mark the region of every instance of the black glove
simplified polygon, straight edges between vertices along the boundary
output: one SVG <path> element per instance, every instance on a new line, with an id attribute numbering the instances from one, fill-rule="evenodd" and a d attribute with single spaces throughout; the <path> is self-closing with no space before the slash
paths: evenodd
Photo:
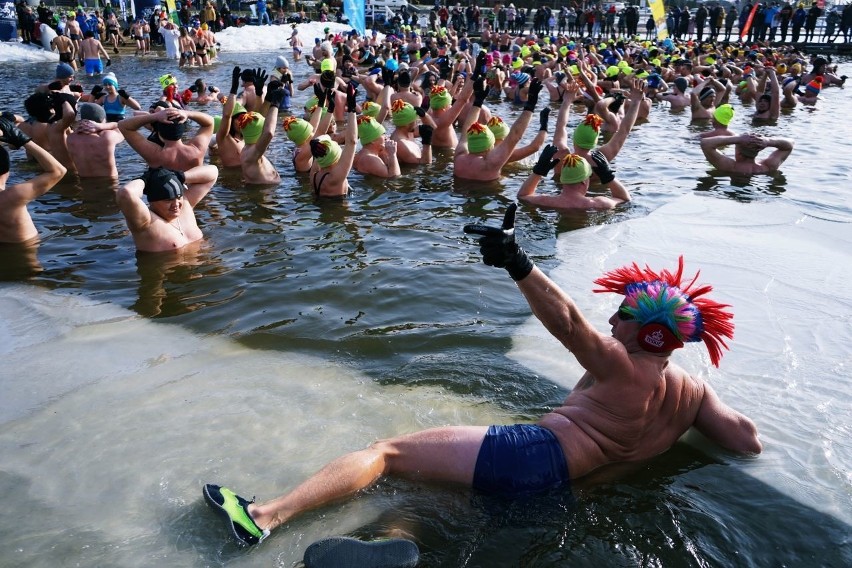
<path id="1" fill-rule="evenodd" d="M 318 100 L 318 104 L 321 108 L 325 106 L 326 96 L 326 91 L 318 84 L 320 83 L 315 83 L 313 87 L 314 93 Z"/>
<path id="2" fill-rule="evenodd" d="M 350 83 L 347 88 L 346 104 L 347 106 L 347 113 L 356 113 L 356 87 Z"/>
<path id="3" fill-rule="evenodd" d="M 421 138 L 423 146 L 431 145 L 432 137 L 435 129 L 431 126 L 426 124 L 420 124 L 419 127 L 419 134 Z"/>
<path id="4" fill-rule="evenodd" d="M 187 90 L 190 92 L 195 93 L 199 90 L 198 89 L 197 85 L 192 84 L 194 85 L 189 86 Z"/>
<path id="5" fill-rule="evenodd" d="M 536 78 L 532 80 L 530 86 L 528 90 L 527 101 L 523 109 L 525 111 L 533 111 L 538 101 L 539 94 L 543 86 L 540 80 Z"/>
<path id="6" fill-rule="evenodd" d="M 78 84 L 74 84 L 69 86 L 69 90 L 74 93 L 77 93 L 82 94 L 83 92 L 83 86 Z"/>
<path id="7" fill-rule="evenodd" d="M 558 151 L 558 149 L 555 145 L 549 144 L 543 148 L 536 164 L 532 169 L 532 172 L 545 178 L 560 160 L 553 158 Z"/>
<path id="8" fill-rule="evenodd" d="M 326 101 L 327 105 L 326 106 L 328 112 L 333 113 L 336 107 L 336 98 L 334 89 L 329 89 L 326 93 Z"/>
<path id="9" fill-rule="evenodd" d="M 283 83 L 276 79 L 274 79 L 269 82 L 267 86 L 267 90 L 270 91 L 276 90 L 280 88 L 283 88 Z"/>
<path id="10" fill-rule="evenodd" d="M 614 169 L 613 171 L 608 160 L 600 150 L 595 150 L 590 153 L 590 158 L 592 162 L 592 170 L 599 178 L 601 183 L 605 185 L 611 182 L 615 177 Z"/>
<path id="11" fill-rule="evenodd" d="M 485 87 L 485 79 L 481 77 L 474 82 L 473 87 L 474 99 L 472 104 L 476 107 L 481 107 L 484 102 L 487 95 L 487 91 Z"/>
<path id="12" fill-rule="evenodd" d="M 100 98 L 103 94 L 104 88 L 100 85 L 95 85 L 90 92 L 91 96 L 96 99 Z"/>
<path id="13" fill-rule="evenodd" d="M 540 122 L 540 126 L 539 130 L 547 132 L 548 128 L 548 121 L 551 108 L 549 106 L 542 109 L 539 114 Z"/>
<path id="14" fill-rule="evenodd" d="M 106 64 L 107 67 L 111 66 L 111 59 L 107 59 Z"/>
<path id="15" fill-rule="evenodd" d="M 0 113 L 0 117 L 1 117 L 8 120 L 14 125 L 16 125 L 17 121 L 16 116 L 15 114 L 9 111 L 2 111 L 4 112 Z"/>
<path id="16" fill-rule="evenodd" d="M 10 120 L 5 117 L 0 117 L 0 130 L 2 130 L 2 135 L 0 135 L 0 141 L 5 142 L 15 148 L 19 148 L 23 146 L 32 139 L 18 128 L 14 120 Z"/>
<path id="17" fill-rule="evenodd" d="M 208 86 L 208 92 L 211 93 L 217 92 L 218 90 L 216 87 L 211 85 L 212 86 Z"/>
<path id="18" fill-rule="evenodd" d="M 465 225 L 464 233 L 481 235 L 479 242 L 483 261 L 486 265 L 505 268 L 514 281 L 522 280 L 532 271 L 534 264 L 528 257 L 524 250 L 515 242 L 515 233 L 514 226 L 517 203 L 512 203 L 507 210 L 501 228 L 482 225 Z"/>
<path id="19" fill-rule="evenodd" d="M 486 55 L 483 49 L 479 53 L 476 59 L 474 68 L 472 78 L 475 81 L 481 77 L 485 74 L 486 59 Z"/>
<path id="20" fill-rule="evenodd" d="M 278 108 L 283 100 L 286 94 L 283 88 L 278 88 L 273 90 L 271 89 L 267 91 L 266 98 L 266 102 L 272 107 Z"/>
<path id="21" fill-rule="evenodd" d="M 392 86 L 394 78 L 394 72 L 386 67 L 382 67 L 381 72 L 383 84 L 387 86 Z"/>
<path id="22" fill-rule="evenodd" d="M 241 73 L 241 68 L 238 66 L 234 66 L 232 73 L 232 81 L 230 91 L 231 94 L 236 94 L 239 88 L 240 77 Z"/>
<path id="23" fill-rule="evenodd" d="M 414 107 L 415 113 L 416 113 L 418 117 L 422 118 L 426 116 L 426 111 L 427 109 L 422 106 L 417 106 L 419 107 Z M 425 97 L 423 101 L 426 101 Z"/>
<path id="24" fill-rule="evenodd" d="M 262 94 L 265 82 L 269 75 L 261 68 L 257 68 L 254 73 L 253 82 L 255 88 L 255 92 L 260 96 Z"/>
<path id="25" fill-rule="evenodd" d="M 119 96 L 125 99 L 129 99 L 131 98 L 127 91 L 123 89 L 119 89 L 117 92 Z"/>

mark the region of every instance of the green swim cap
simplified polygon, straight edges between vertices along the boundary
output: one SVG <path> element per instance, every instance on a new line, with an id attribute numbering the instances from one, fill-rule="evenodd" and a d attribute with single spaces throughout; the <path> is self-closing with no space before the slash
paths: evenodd
<path id="1" fill-rule="evenodd" d="M 573 184 L 585 181 L 591 176 L 592 171 L 588 162 L 581 156 L 574 154 L 568 154 L 562 161 L 562 169 L 560 175 L 560 182 L 564 184 Z"/>
<path id="2" fill-rule="evenodd" d="M 342 153 L 341 146 L 327 135 L 323 135 L 315 138 L 311 142 L 311 152 L 317 163 L 322 169 L 333 165 L 338 161 Z"/>
<path id="3" fill-rule="evenodd" d="M 713 116 L 715 120 L 724 126 L 728 126 L 732 119 L 734 115 L 734 108 L 729 104 L 723 104 L 716 108 Z"/>
<path id="4" fill-rule="evenodd" d="M 392 117 L 392 123 L 396 126 L 406 126 L 416 121 L 417 115 L 412 105 L 400 99 L 393 102 L 391 109 Z"/>
<path id="5" fill-rule="evenodd" d="M 241 131 L 244 140 L 246 144 L 253 144 L 258 141 L 262 133 L 265 122 L 264 117 L 258 113 L 254 112 L 243 114 L 238 120 L 238 125 Z"/>
<path id="6" fill-rule="evenodd" d="M 289 140 L 300 146 L 306 142 L 313 134 L 313 129 L 309 122 L 292 116 L 288 116 L 283 121 L 282 126 Z"/>
<path id="7" fill-rule="evenodd" d="M 375 118 L 377 117 L 381 107 L 380 105 L 372 101 L 366 101 L 361 105 L 362 115 L 369 116 Z"/>
<path id="8" fill-rule="evenodd" d="M 468 151 L 472 154 L 476 154 L 485 152 L 493 148 L 495 141 L 495 137 L 491 130 L 480 123 L 476 122 L 471 125 L 467 132 L 468 140 Z"/>
<path id="9" fill-rule="evenodd" d="M 603 119 L 595 114 L 589 114 L 575 129 L 573 135 L 573 142 L 577 147 L 589 150 L 595 147 L 597 144 Z"/>
<path id="10" fill-rule="evenodd" d="M 377 122 L 374 118 L 362 115 L 357 118 L 358 128 L 358 136 L 361 144 L 366 146 L 380 138 L 386 131 L 383 125 Z"/>
<path id="11" fill-rule="evenodd" d="M 434 86 L 430 92 L 430 109 L 439 110 L 446 108 L 452 104 L 452 97 L 445 87 L 441 86 Z"/>
<path id="12" fill-rule="evenodd" d="M 499 117 L 495 116 L 491 116 L 493 117 L 488 121 L 487 126 L 494 136 L 495 140 L 501 140 L 505 139 L 508 134 L 510 130 L 509 126 Z"/>

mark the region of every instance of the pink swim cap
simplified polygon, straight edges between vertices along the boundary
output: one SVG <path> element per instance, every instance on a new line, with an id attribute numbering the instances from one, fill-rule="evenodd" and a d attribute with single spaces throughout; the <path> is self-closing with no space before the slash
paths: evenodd
<path id="1" fill-rule="evenodd" d="M 512 60 L 510 55 L 507 53 L 508 54 L 504 54 L 502 58 L 502 63 L 506 65 L 510 65 Z"/>

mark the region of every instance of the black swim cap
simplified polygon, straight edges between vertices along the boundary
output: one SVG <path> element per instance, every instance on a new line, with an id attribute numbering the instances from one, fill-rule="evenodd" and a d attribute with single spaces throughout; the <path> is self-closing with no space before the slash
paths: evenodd
<path id="1" fill-rule="evenodd" d="M 142 178 L 145 184 L 143 192 L 146 196 L 149 203 L 155 201 L 179 199 L 183 196 L 184 188 L 185 176 L 183 172 L 171 170 L 164 168 L 151 168 L 145 172 Z"/>
<path id="2" fill-rule="evenodd" d="M 183 136 L 186 129 L 186 122 L 157 122 L 155 124 L 157 133 L 158 133 L 161 139 L 173 141 L 180 140 Z"/>
<path id="3" fill-rule="evenodd" d="M 0 146 L 0 176 L 4 175 L 10 171 L 10 157 L 8 151 L 4 147 Z"/>
<path id="4" fill-rule="evenodd" d="M 336 74 L 332 71 L 328 70 L 322 72 L 320 76 L 320 82 L 322 86 L 327 89 L 331 89 L 335 86 L 336 78 Z"/>

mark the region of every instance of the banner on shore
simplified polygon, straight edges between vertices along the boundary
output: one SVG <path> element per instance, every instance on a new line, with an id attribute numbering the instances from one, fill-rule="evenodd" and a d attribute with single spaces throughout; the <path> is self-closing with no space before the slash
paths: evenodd
<path id="1" fill-rule="evenodd" d="M 358 0 L 344 0 L 343 8 L 350 25 L 362 36 L 366 34 L 365 19 L 365 2 Z"/>
<path id="2" fill-rule="evenodd" d="M 167 8 L 169 16 L 169 20 L 176 25 L 180 27 L 179 15 L 176 9 L 176 4 L 175 0 L 166 0 L 165 4 Z"/>
<path id="3" fill-rule="evenodd" d="M 754 18 L 757 11 L 760 6 L 760 3 L 755 3 L 741 31 L 739 36 L 742 41 L 746 36 L 753 23 Z"/>
<path id="4" fill-rule="evenodd" d="M 669 37 L 666 21 L 666 14 L 664 2 L 663 0 L 649 0 L 649 6 L 655 22 L 657 39 L 659 40 L 663 40 Z"/>

